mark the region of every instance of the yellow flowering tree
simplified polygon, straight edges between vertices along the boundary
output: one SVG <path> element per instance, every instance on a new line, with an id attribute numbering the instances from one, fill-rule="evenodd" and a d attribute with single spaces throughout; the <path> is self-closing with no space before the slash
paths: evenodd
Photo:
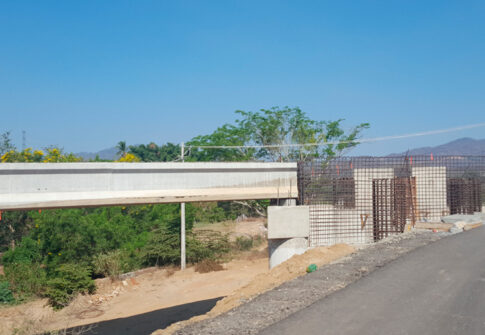
<path id="1" fill-rule="evenodd" d="M 117 162 L 138 162 L 142 161 L 138 157 L 131 153 L 126 153 L 125 155 L 120 158 Z"/>
<path id="2" fill-rule="evenodd" d="M 56 148 L 47 148 L 47 153 L 41 150 L 32 150 L 32 148 L 27 148 L 19 152 L 15 150 L 10 150 L 3 154 L 0 158 L 2 163 L 24 162 L 43 162 L 47 163 L 60 162 L 77 162 L 81 161 L 81 158 L 76 156 L 71 153 L 67 154 L 63 154 L 62 149 Z"/>
<path id="3" fill-rule="evenodd" d="M 50 163 L 55 162 L 78 162 L 82 160 L 81 158 L 77 157 L 71 153 L 67 154 L 64 154 L 61 149 L 53 147 L 51 148 L 47 148 L 47 153 L 44 158 L 43 161 L 44 162 Z"/>

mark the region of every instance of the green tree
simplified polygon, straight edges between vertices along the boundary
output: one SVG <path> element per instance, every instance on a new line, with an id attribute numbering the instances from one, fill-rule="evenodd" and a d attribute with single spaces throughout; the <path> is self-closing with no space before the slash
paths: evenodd
<path id="1" fill-rule="evenodd" d="M 235 111 L 243 118 L 236 120 L 237 128 L 244 129 L 249 136 L 248 145 L 271 146 L 257 149 L 256 158 L 272 161 L 288 161 L 305 160 L 315 158 L 330 158 L 341 154 L 346 150 L 358 144 L 357 140 L 362 131 L 370 126 L 366 123 L 359 124 L 346 133 L 342 128 L 342 119 L 334 121 L 318 121 L 310 119 L 300 108 L 282 108 L 274 107 L 270 109 L 263 109 L 258 112 Z M 334 142 L 341 142 L 338 144 L 331 144 Z M 305 147 L 301 144 L 310 144 Z"/>
<path id="2" fill-rule="evenodd" d="M 122 141 L 118 142 L 118 143 L 116 147 L 117 149 L 117 155 L 121 156 L 119 157 L 124 157 L 127 153 L 127 148 L 126 141 Z"/>
<path id="3" fill-rule="evenodd" d="M 6 250 L 10 247 L 12 250 L 15 249 L 16 245 L 30 230 L 32 226 L 32 220 L 31 216 L 28 211 L 9 211 L 1 213 L 0 230 L 0 252 Z"/>
<path id="4" fill-rule="evenodd" d="M 247 161 L 252 160 L 275 161 L 293 161 L 320 158 L 326 159 L 339 155 L 358 144 L 358 139 L 362 132 L 370 126 L 366 123 L 362 123 L 345 132 L 342 128 L 342 119 L 334 121 L 318 121 L 310 119 L 301 109 L 285 107 L 284 108 L 274 107 L 270 109 L 263 109 L 258 112 L 235 111 L 241 118 L 236 120 L 234 124 L 225 124 L 209 135 L 197 136 L 187 143 L 188 147 L 192 146 L 188 160 L 197 161 Z M 247 148 L 197 148 L 197 146 L 250 146 Z"/>
<path id="5" fill-rule="evenodd" d="M 141 144 L 143 145 L 129 146 L 129 153 L 133 154 L 138 157 L 144 162 L 168 162 L 178 160 L 180 157 L 180 146 L 169 142 L 161 146 L 160 146 L 152 142 L 147 145 Z"/>
<path id="6" fill-rule="evenodd" d="M 248 161 L 254 159 L 255 157 L 256 150 L 252 148 L 236 148 L 232 149 L 212 148 L 195 148 L 198 146 L 244 146 L 250 143 L 251 135 L 247 127 L 242 127 L 238 124 L 236 125 L 226 124 L 216 129 L 213 133 L 207 135 L 203 135 L 195 137 L 188 142 L 187 145 L 190 149 L 187 159 L 189 161 Z M 192 148 L 189 146 L 195 146 Z"/>
<path id="7" fill-rule="evenodd" d="M 16 149 L 12 142 L 11 138 L 10 137 L 10 131 L 6 131 L 0 135 L 0 156 L 2 156 L 7 152 Z"/>

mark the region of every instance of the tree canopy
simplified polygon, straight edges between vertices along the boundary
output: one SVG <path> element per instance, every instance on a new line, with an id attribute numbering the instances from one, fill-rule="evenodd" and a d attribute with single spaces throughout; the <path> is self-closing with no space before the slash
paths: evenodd
<path id="1" fill-rule="evenodd" d="M 358 144 L 358 139 L 362 132 L 369 127 L 369 123 L 362 123 L 346 131 L 342 127 L 343 118 L 335 121 L 316 121 L 309 118 L 300 108 L 274 107 L 270 109 L 262 109 L 258 112 L 235 111 L 239 118 L 232 124 L 226 124 L 218 128 L 212 134 L 197 136 L 186 144 L 192 148 L 189 153 L 189 160 L 200 161 L 245 161 L 252 160 L 275 161 L 289 161 L 304 160 L 316 158 L 331 158 L 339 155 Z M 255 146 L 252 148 L 197 148 L 200 146 Z"/>

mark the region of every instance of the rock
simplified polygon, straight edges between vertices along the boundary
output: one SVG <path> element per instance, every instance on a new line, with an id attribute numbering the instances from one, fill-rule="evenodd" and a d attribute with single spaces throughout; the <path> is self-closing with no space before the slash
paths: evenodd
<path id="1" fill-rule="evenodd" d="M 453 222 L 454 227 L 458 228 L 459 229 L 463 229 L 467 224 L 467 222 L 465 221 L 458 221 L 454 223 Z"/>
<path id="2" fill-rule="evenodd" d="M 463 232 L 463 228 L 459 228 L 454 226 L 448 231 L 453 234 L 454 234 Z"/>
<path id="3" fill-rule="evenodd" d="M 473 213 L 475 214 L 455 214 L 441 217 L 441 221 L 445 223 L 451 223 L 453 224 L 457 222 L 463 221 L 467 223 L 485 222 L 485 213 L 477 212 Z"/>
<path id="4" fill-rule="evenodd" d="M 477 223 L 471 224 L 466 224 L 463 229 L 466 231 L 476 228 L 477 228 L 483 225 L 482 221 Z"/>

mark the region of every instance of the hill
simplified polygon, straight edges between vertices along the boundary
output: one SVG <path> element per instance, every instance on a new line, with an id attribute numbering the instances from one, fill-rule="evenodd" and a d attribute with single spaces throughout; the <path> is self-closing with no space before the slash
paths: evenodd
<path id="1" fill-rule="evenodd" d="M 427 155 L 431 154 L 438 155 L 481 155 L 485 156 L 485 139 L 478 140 L 471 138 L 461 138 L 456 140 L 440 145 L 432 147 L 423 147 L 409 150 L 407 152 L 391 154 L 390 156 L 398 156 L 407 154 L 410 155 Z"/>
<path id="2" fill-rule="evenodd" d="M 114 147 L 110 148 L 109 148 L 95 152 L 83 152 L 75 153 L 76 156 L 82 157 L 84 161 L 94 160 L 98 154 L 100 159 L 105 160 L 114 160 L 118 159 L 117 153 L 117 149 Z"/>

